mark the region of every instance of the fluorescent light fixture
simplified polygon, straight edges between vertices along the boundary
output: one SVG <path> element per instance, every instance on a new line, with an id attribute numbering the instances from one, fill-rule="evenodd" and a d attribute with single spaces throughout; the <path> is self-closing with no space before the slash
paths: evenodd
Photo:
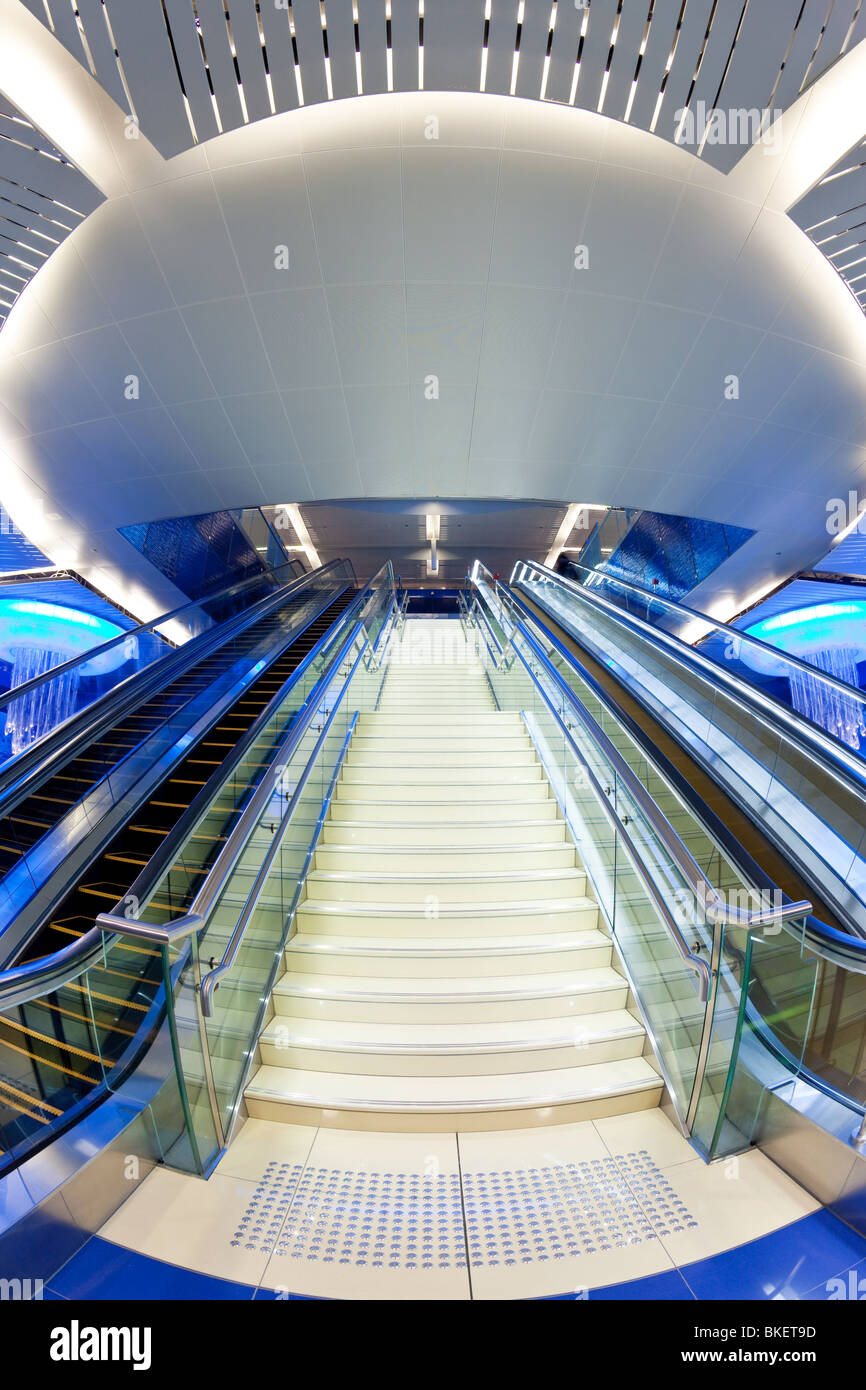
<path id="1" fill-rule="evenodd" d="M 567 547 L 567 542 L 582 512 L 597 511 L 609 511 L 608 506 L 600 504 L 587 504 L 575 503 L 569 505 L 555 538 L 551 549 L 544 562 L 548 568 L 553 568 L 560 553 L 565 549 L 575 549 L 578 547 Z"/>
<path id="2" fill-rule="evenodd" d="M 426 514 L 426 537 L 430 544 L 430 552 L 427 562 L 427 575 L 437 575 L 439 571 L 439 563 L 437 545 L 439 538 L 441 517 L 437 514 Z"/>
<path id="3" fill-rule="evenodd" d="M 312 568 L 317 568 L 321 567 L 321 560 L 314 546 L 297 504 L 282 504 L 279 509 L 287 516 L 300 542 L 300 547 L 286 546 L 286 550 L 299 548 L 303 550 Z"/>

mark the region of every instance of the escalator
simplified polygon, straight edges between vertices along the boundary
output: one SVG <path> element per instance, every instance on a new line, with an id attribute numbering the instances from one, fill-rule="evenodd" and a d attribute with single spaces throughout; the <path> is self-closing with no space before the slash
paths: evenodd
<path id="1" fill-rule="evenodd" d="M 214 769 L 342 609 L 323 625 L 324 611 L 334 599 L 350 601 L 352 577 L 342 561 L 281 587 L 277 584 L 262 599 L 258 585 L 252 585 L 254 602 L 244 606 L 248 585 L 227 591 L 240 609 L 234 613 L 220 594 L 207 607 L 223 619 L 196 640 L 154 663 L 112 694 L 51 731 L 43 741 L 26 750 L 27 771 L 4 790 L 0 820 L 0 949 L 7 964 L 16 958 L 50 914 L 57 932 L 38 949 L 55 949 L 75 924 L 58 911 L 70 871 L 84 872 L 112 834 L 120 834 L 138 806 L 149 803 L 142 834 L 157 835 L 173 825 L 172 815 L 195 795 L 197 775 Z M 134 836 L 126 832 L 123 851 L 133 853 Z M 19 759 L 3 770 L 8 779 L 16 775 Z"/>
<path id="2" fill-rule="evenodd" d="M 131 885 L 199 793 L 288 680 L 344 611 L 355 595 L 348 590 L 335 599 L 246 690 L 149 796 L 55 911 L 38 936 L 22 954 L 21 960 L 30 961 L 60 948 L 92 927 L 95 916 L 123 900 Z M 166 719 L 171 712 L 172 700 L 180 703 L 208 687 L 210 670 L 219 663 L 216 657 L 196 668 L 181 692 L 169 687 L 166 707 L 157 699 L 131 718 L 131 736 L 142 735 L 137 720 Z M 55 806 L 55 783 L 80 776 L 83 762 L 84 786 L 92 768 L 96 779 L 100 774 L 97 756 L 89 754 L 75 762 L 37 795 Z M 207 838 L 208 855 L 197 872 L 204 875 L 212 857 L 225 840 L 236 809 L 228 813 L 228 823 Z M 268 750 L 258 748 L 251 753 L 247 767 L 251 772 L 258 768 Z M 113 736 L 99 747 L 107 758 L 114 745 Z"/>
<path id="3" fill-rule="evenodd" d="M 177 979 L 177 966 L 159 948 L 131 935 L 121 940 L 94 925 L 100 914 L 121 913 L 123 922 L 160 922 L 182 916 L 222 855 L 244 829 L 264 776 L 292 733 L 298 712 L 306 708 L 309 722 L 349 635 L 355 633 L 369 590 L 343 589 L 255 679 L 140 805 L 78 880 L 74 881 L 16 967 L 0 975 L 0 1167 L 37 1152 L 64 1126 L 85 1114 L 96 1100 L 110 1096 L 160 1033 L 165 1021 L 164 1001 Z"/>
<path id="4" fill-rule="evenodd" d="M 735 904 L 731 920 L 719 933 L 696 900 L 686 915 L 693 947 L 711 967 L 714 994 L 708 1011 L 692 1006 L 692 1024 L 679 1020 L 675 1032 L 694 1043 L 699 1032 L 716 1048 L 703 1057 L 702 1106 L 713 1110 L 715 1123 L 703 1132 L 705 1146 L 716 1153 L 748 1136 L 753 1139 L 766 1096 L 795 1087 L 802 1107 L 822 1110 L 824 1126 L 846 1144 L 866 1101 L 866 943 L 863 939 L 858 867 L 866 794 L 846 753 L 785 709 L 774 722 L 766 702 L 761 707 L 763 738 L 759 738 L 756 707 L 744 699 L 739 720 L 724 725 L 726 738 L 714 738 L 729 691 L 717 695 L 716 725 L 693 718 L 706 689 L 684 657 L 658 656 L 652 632 L 598 604 L 596 596 L 579 594 L 542 567 L 520 562 L 509 586 L 497 585 L 476 566 L 475 586 L 504 653 L 512 643 L 532 645 L 538 662 L 562 680 L 637 782 L 637 796 L 649 796 L 693 862 L 684 882 L 695 900 L 694 883 L 701 877 L 721 896 L 712 916 Z M 777 815 L 791 829 L 787 839 L 767 817 L 755 814 L 733 776 L 735 768 L 774 801 Z M 780 918 L 769 931 L 758 919 L 795 902 L 808 905 L 800 919 Z M 825 840 L 816 826 L 812 848 L 823 856 L 800 854 L 798 833 L 821 817 Z M 666 991 L 654 963 L 640 984 L 648 991 Z M 621 803 L 626 823 L 634 816 L 634 798 L 625 790 Z M 846 899 L 833 881 L 833 869 L 853 889 Z M 847 816 L 848 841 L 833 833 Z M 614 779 L 605 789 L 616 804 L 619 790 Z M 744 929 L 736 917 L 753 916 L 757 924 Z M 662 1036 L 671 1020 L 657 1020 Z"/>

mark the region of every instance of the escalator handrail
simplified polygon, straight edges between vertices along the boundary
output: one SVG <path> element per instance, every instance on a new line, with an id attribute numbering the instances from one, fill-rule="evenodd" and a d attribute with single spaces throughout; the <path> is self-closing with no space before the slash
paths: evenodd
<path id="1" fill-rule="evenodd" d="M 162 875 L 177 857 L 188 833 L 192 830 L 245 753 L 306 673 L 325 643 L 334 639 L 334 631 L 352 624 L 370 599 L 370 593 L 365 588 L 335 621 L 278 690 L 221 764 L 211 775 L 127 891 L 122 901 L 129 899 L 142 904 L 156 888 Z M 320 685 L 321 677 L 288 727 L 293 729 Z M 111 909 L 110 916 L 119 917 L 122 902 Z M 289 732 L 287 728 L 277 745 L 277 751 L 281 748 Z M 268 765 L 261 768 L 261 780 L 267 777 Z M 333 661 L 326 670 L 333 671 Z"/>
<path id="2" fill-rule="evenodd" d="M 59 987 L 73 979 L 98 962 L 110 944 L 106 942 L 106 933 L 96 925 L 80 938 L 50 955 L 0 973 L 0 1012 L 27 1002 Z M 312 710 L 316 707 L 312 702 L 323 687 L 323 683 L 330 679 L 339 655 L 328 666 L 305 704 Z M 113 933 L 134 934 L 133 928 L 140 926 L 132 917 L 118 916 L 113 919 L 120 925 L 112 929 Z M 327 639 L 327 632 L 321 640 Z"/>
<path id="3" fill-rule="evenodd" d="M 615 774 L 651 825 L 686 881 L 692 885 L 711 922 L 720 921 L 747 929 L 808 916 L 812 913 L 812 904 L 805 900 L 749 912 L 726 902 L 709 880 L 682 840 L 619 751 L 580 699 L 556 670 L 522 620 L 516 618 L 515 629 L 531 648 L 547 674 L 614 769 Z M 565 658 L 567 653 L 550 634 L 545 634 Z M 513 642 L 513 632 L 508 643 L 523 660 L 519 649 Z M 515 596 L 508 597 L 519 603 Z M 569 742 L 575 746 L 569 734 Z"/>
<path id="4" fill-rule="evenodd" d="M 827 672 L 741 629 L 699 610 L 649 590 L 641 585 L 604 570 L 590 568 L 570 559 L 569 564 L 582 570 L 592 577 L 630 591 L 640 599 L 653 602 L 693 622 L 697 620 L 743 646 L 757 648 L 771 658 L 796 668 L 805 675 L 811 676 L 849 698 L 859 694 L 865 704 L 866 695 Z M 509 582 L 513 584 L 518 570 L 522 567 L 530 568 L 558 581 L 562 581 L 571 589 L 602 597 L 594 586 L 576 582 L 570 578 L 533 560 L 518 560 L 515 564 Z M 702 641 L 710 634 L 706 633 L 697 640 Z M 683 644 L 695 649 L 687 642 Z"/>
<path id="5" fill-rule="evenodd" d="M 272 866 L 281 847 L 287 829 L 338 711 L 343 696 L 364 658 L 367 642 L 360 649 L 338 697 L 334 701 L 314 747 L 297 782 L 263 861 L 260 867 L 220 961 L 202 980 L 200 990 L 202 1011 L 206 1018 L 211 1016 L 213 995 L 220 982 L 231 970 L 251 919 L 263 891 Z M 374 653 L 381 639 L 385 624 L 373 648 Z M 399 616 L 399 606 L 394 610 Z"/>
<path id="6" fill-rule="evenodd" d="M 292 569 L 295 561 L 290 561 L 271 571 L 265 570 L 242 581 L 235 581 L 223 589 L 218 589 L 195 600 L 187 600 L 184 604 L 157 617 L 125 630 L 113 638 L 50 668 L 25 682 L 11 688 L 0 698 L 0 714 L 8 704 L 60 675 L 67 674 L 76 667 L 98 658 L 132 638 L 137 638 L 177 618 L 214 600 L 227 598 L 269 577 L 276 577 L 283 569 Z M 178 650 L 178 644 L 173 643 L 162 634 L 156 634 L 166 641 L 171 650 Z M 293 579 L 302 579 L 319 570 L 296 575 Z"/>
<path id="7" fill-rule="evenodd" d="M 134 708 L 165 683 L 164 677 L 177 679 L 213 649 L 217 648 L 288 599 L 296 596 L 340 565 L 351 565 L 347 560 L 335 559 L 319 569 L 305 573 L 290 583 L 269 593 L 248 608 L 197 636 L 134 674 L 56 726 L 44 737 L 31 745 L 0 768 L 0 814 L 8 814 L 20 800 L 31 792 L 36 779 L 44 779 L 52 774 L 51 762 L 60 754 L 62 766 L 83 746 L 125 713 L 127 708 Z"/>
<path id="8" fill-rule="evenodd" d="M 242 855 L 264 809 L 272 797 L 282 771 L 295 752 L 320 707 L 334 676 L 361 633 L 368 640 L 363 615 L 357 620 L 311 691 L 304 704 L 275 748 L 262 777 L 187 911 L 167 926 L 141 922 L 114 911 L 97 915 L 96 922 L 107 932 L 119 932 L 165 943 L 190 934 L 204 923 L 218 896 Z M 389 560 L 351 607 L 356 612 L 361 601 L 365 608 L 375 594 L 374 586 L 380 575 L 392 572 Z"/>
<path id="9" fill-rule="evenodd" d="M 681 928 L 646 864 L 625 824 L 621 821 L 597 779 L 585 756 L 573 738 L 569 727 L 518 647 L 513 645 L 514 651 L 567 741 L 601 809 L 617 835 L 621 837 L 625 850 L 654 905 L 683 962 L 698 978 L 698 997 L 705 1005 L 709 997 L 712 980 L 709 964 L 689 947 Z M 503 652 L 481 604 L 477 603 L 477 610 L 498 649 Z"/>
<path id="10" fill-rule="evenodd" d="M 628 614 L 596 592 L 568 580 L 534 561 L 520 561 L 520 565 L 533 569 L 575 595 L 580 600 L 598 608 L 619 625 L 633 631 L 652 646 L 666 648 L 671 659 L 687 670 L 690 665 L 713 686 L 724 685 L 725 692 L 736 704 L 749 709 L 754 716 L 774 733 L 788 738 L 825 769 L 828 774 L 845 783 L 859 795 L 866 795 L 866 769 L 862 760 L 849 753 L 843 744 L 768 693 L 738 679 L 677 636 L 654 627 L 632 614 Z M 863 693 L 841 683 L 836 683 L 849 699 Z M 816 668 L 805 667 L 811 673 L 820 675 Z"/>
<path id="11" fill-rule="evenodd" d="M 837 967 L 866 975 L 866 939 L 855 936 L 829 924 L 810 914 L 803 925 L 802 940 L 813 952 Z M 530 621 L 537 625 L 544 633 L 545 637 L 571 667 L 593 686 L 597 685 L 592 677 L 580 667 L 574 656 L 521 600 L 518 595 L 509 593 L 509 600 L 518 605 Z M 774 897 L 781 891 L 759 867 L 755 864 L 754 869 L 766 879 L 761 890 Z M 797 931 L 797 939 L 801 939 L 801 934 Z M 599 690 L 599 698 L 605 693 Z"/>

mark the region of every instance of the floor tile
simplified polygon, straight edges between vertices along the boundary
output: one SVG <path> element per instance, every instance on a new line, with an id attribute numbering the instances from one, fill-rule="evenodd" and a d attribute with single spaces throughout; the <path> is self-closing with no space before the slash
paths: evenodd
<path id="1" fill-rule="evenodd" d="M 665 1248 L 677 1266 L 683 1266 L 759 1237 L 817 1211 L 819 1204 L 756 1149 L 742 1155 L 708 1165 L 699 1159 L 658 1170 L 639 1157 L 632 1160 L 618 1160 Z"/>
<path id="2" fill-rule="evenodd" d="M 261 1281 L 267 1289 L 327 1298 L 408 1301 L 412 1300 L 463 1301 L 470 1297 L 456 1137 L 448 1134 L 386 1134 L 319 1129 L 275 1251 Z"/>
<path id="3" fill-rule="evenodd" d="M 254 1291 L 252 1287 L 207 1275 L 164 1261 L 154 1259 L 94 1236 L 51 1282 L 54 1296 L 74 1300 L 185 1300 L 232 1301 L 251 1300 Z"/>
<path id="4" fill-rule="evenodd" d="M 693 1161 L 697 1156 L 694 1148 L 682 1135 L 677 1127 L 659 1108 L 596 1120 L 593 1124 L 613 1157 L 643 1152 L 661 1169 L 680 1163 Z"/>
<path id="5" fill-rule="evenodd" d="M 216 1168 L 215 1174 L 259 1181 L 268 1163 L 303 1165 L 307 1159 L 317 1132 L 314 1126 L 299 1126 L 252 1118 L 247 1120 Z"/>
<path id="6" fill-rule="evenodd" d="M 288 1200 L 268 1202 L 268 1192 L 250 1180 L 215 1175 L 206 1181 L 158 1167 L 99 1232 L 103 1238 L 153 1257 L 226 1279 L 258 1286 L 288 1208 Z"/>

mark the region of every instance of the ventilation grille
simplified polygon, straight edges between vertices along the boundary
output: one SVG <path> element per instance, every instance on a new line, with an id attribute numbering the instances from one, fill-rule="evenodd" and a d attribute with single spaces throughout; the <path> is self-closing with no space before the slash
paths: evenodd
<path id="1" fill-rule="evenodd" d="M 719 168 L 727 171 L 767 127 L 771 112 L 781 110 L 866 33 L 866 0 L 729 0 L 448 0 L 280 0 L 130 0 L 23 0 L 139 123 L 166 157 L 227 130 L 294 107 L 367 93 L 442 89 L 493 92 L 583 107 L 683 143 Z"/>
<path id="2" fill-rule="evenodd" d="M 7 101 L 0 96 L 0 324 L 5 319 L 20 292 L 55 248 L 103 200 L 102 196 L 66 158 Z"/>

